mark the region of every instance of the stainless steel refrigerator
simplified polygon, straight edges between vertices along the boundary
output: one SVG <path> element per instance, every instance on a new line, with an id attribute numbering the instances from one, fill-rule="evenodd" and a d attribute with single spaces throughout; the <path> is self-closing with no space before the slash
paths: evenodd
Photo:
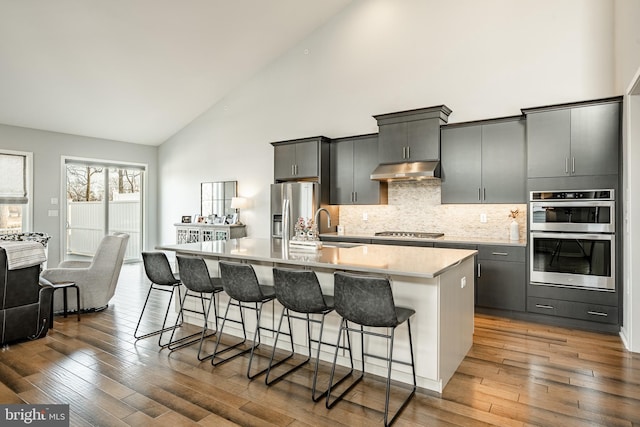
<path id="1" fill-rule="evenodd" d="M 319 207 L 320 203 L 320 187 L 318 183 L 312 182 L 285 182 L 287 183 L 271 184 L 271 236 L 274 238 L 289 240 L 294 234 L 294 225 L 300 216 L 306 220 L 313 218 L 316 211 Z"/>

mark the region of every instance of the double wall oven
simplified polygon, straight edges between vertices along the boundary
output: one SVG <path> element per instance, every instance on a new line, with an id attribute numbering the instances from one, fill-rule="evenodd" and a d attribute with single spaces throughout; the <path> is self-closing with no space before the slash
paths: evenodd
<path id="1" fill-rule="evenodd" d="M 615 233 L 615 205 L 614 190 L 610 189 L 580 191 L 535 191 L 530 193 L 530 282 L 535 285 L 557 286 L 606 291 L 615 291 L 615 258 L 616 254 Z"/>

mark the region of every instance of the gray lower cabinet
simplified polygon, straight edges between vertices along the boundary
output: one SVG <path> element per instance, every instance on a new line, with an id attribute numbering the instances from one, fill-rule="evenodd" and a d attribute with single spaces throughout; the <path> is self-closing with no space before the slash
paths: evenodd
<path id="1" fill-rule="evenodd" d="M 621 98 L 612 98 L 584 105 L 571 104 L 566 106 L 547 107 L 538 109 L 523 110 L 527 116 L 528 177 L 533 178 L 602 175 L 617 175 L 619 162 L 618 158 L 621 122 Z"/>
<path id="2" fill-rule="evenodd" d="M 378 134 L 372 134 L 333 139 L 331 144 L 330 157 L 330 178 L 330 204 L 347 204 L 351 205 L 368 204 L 379 204 L 387 202 L 387 183 L 370 180 L 370 174 L 378 165 Z"/>
<path id="3" fill-rule="evenodd" d="M 516 117 L 482 122 L 443 126 L 441 132 L 441 203 L 466 203 L 470 204 L 487 203 L 526 203 L 526 155 L 525 124 L 521 117 Z"/>
<path id="4" fill-rule="evenodd" d="M 528 288 L 527 303 L 527 312 L 542 314 L 563 318 L 589 321 L 598 323 L 615 325 L 619 323 L 618 295 L 614 292 L 606 292 L 594 290 L 575 289 L 564 287 L 558 287 L 530 284 Z"/>
<path id="5" fill-rule="evenodd" d="M 526 308 L 526 247 L 490 245 L 481 245 L 478 247 L 477 296 L 476 305 L 488 308 L 524 312 Z"/>

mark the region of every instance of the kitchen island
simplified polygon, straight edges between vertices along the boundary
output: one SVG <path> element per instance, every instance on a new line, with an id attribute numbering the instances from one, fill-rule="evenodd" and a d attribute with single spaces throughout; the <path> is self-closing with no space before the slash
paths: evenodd
<path id="1" fill-rule="evenodd" d="M 251 263 L 261 284 L 273 284 L 272 270 L 274 266 L 311 269 L 316 272 L 323 290 L 327 294 L 333 294 L 333 272 L 338 271 L 385 275 L 391 279 L 394 298 L 397 305 L 411 307 L 417 311 L 411 320 L 418 386 L 438 392 L 442 391 L 472 345 L 474 313 L 474 250 L 366 245 L 355 245 L 347 247 L 336 247 L 325 245 L 319 251 L 293 250 L 278 240 L 241 238 L 229 240 L 157 246 L 159 250 L 172 251 L 177 254 L 200 256 L 206 260 L 212 274 L 218 271 L 218 260 L 231 260 Z M 409 343 L 406 328 L 400 327 L 396 333 L 394 358 L 409 360 Z M 275 301 L 270 308 L 263 310 L 262 326 L 272 327 L 277 325 L 282 307 Z M 335 342 L 339 325 L 339 316 L 334 313 L 327 318 L 323 337 L 325 342 Z M 410 367 L 393 364 L 393 379 L 411 383 Z M 365 343 L 367 351 L 383 355 L 386 351 L 386 341 L 369 338 Z M 367 358 L 367 371 L 386 376 L 386 368 L 381 360 Z M 306 330 L 301 322 L 294 322 L 295 343 L 304 343 Z M 322 346 L 321 359 L 332 362 L 333 348 Z M 342 352 L 338 361 L 345 366 L 349 361 Z M 242 331 L 225 328 L 225 332 L 240 335 Z M 262 341 L 270 345 L 274 340 L 267 336 Z M 354 341 L 354 357 L 360 353 Z M 256 326 L 249 323 L 248 328 L 253 331 Z M 223 296 L 221 304 L 226 304 Z M 312 334 L 317 337 L 317 329 Z"/>

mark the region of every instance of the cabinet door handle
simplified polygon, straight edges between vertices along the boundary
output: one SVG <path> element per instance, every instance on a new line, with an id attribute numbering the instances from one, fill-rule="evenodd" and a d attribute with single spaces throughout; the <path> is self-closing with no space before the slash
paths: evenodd
<path id="1" fill-rule="evenodd" d="M 411 156 L 410 151 L 410 146 L 407 146 L 407 157 L 405 158 L 410 159 Z"/>
<path id="2" fill-rule="evenodd" d="M 478 201 L 481 201 L 481 188 L 478 188 Z"/>
<path id="3" fill-rule="evenodd" d="M 483 187 L 483 200 L 487 201 L 486 200 L 486 187 Z"/>
<path id="4" fill-rule="evenodd" d="M 353 192 L 353 201 L 356 202 L 357 202 L 357 192 Z"/>
<path id="5" fill-rule="evenodd" d="M 297 177 L 298 173 L 298 166 L 296 163 L 295 168 L 295 174 Z"/>
<path id="6" fill-rule="evenodd" d="M 481 276 L 481 265 L 479 262 L 477 265 L 477 277 L 480 278 Z"/>
<path id="7" fill-rule="evenodd" d="M 538 308 L 547 309 L 554 309 L 554 307 L 550 305 L 538 304 L 534 305 Z"/>
<path id="8" fill-rule="evenodd" d="M 575 174 L 575 157 L 572 157 L 572 168 L 571 173 L 574 174 Z"/>
<path id="9" fill-rule="evenodd" d="M 501 256 L 508 256 L 508 253 L 504 252 L 492 252 L 492 255 Z"/>
<path id="10" fill-rule="evenodd" d="M 565 158 L 565 174 L 568 174 L 569 173 L 568 164 L 568 158 Z"/>
<path id="11" fill-rule="evenodd" d="M 608 313 L 593 311 L 587 311 L 588 314 L 593 315 L 605 317 L 608 317 Z"/>

